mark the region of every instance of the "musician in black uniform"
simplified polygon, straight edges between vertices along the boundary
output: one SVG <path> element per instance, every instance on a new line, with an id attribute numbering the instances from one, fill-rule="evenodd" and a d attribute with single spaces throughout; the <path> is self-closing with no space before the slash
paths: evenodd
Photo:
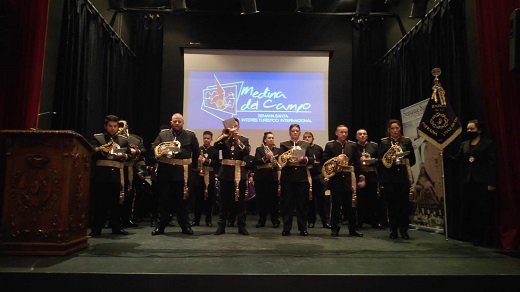
<path id="1" fill-rule="evenodd" d="M 183 128 L 184 124 L 184 117 L 179 113 L 175 113 L 171 119 L 171 129 L 167 131 L 161 131 L 155 140 L 151 145 L 158 163 L 157 170 L 157 176 L 161 198 L 159 208 L 160 218 L 160 222 L 152 232 L 152 235 L 164 234 L 164 231 L 170 220 L 169 213 L 173 207 L 183 234 L 192 235 L 193 233 L 188 217 L 188 212 L 186 199 L 188 194 L 187 185 L 189 172 L 197 168 L 198 164 L 199 148 L 199 144 L 196 136 L 194 132 Z"/>
<path id="2" fill-rule="evenodd" d="M 280 143 L 280 156 L 278 161 L 282 167 L 281 176 L 281 213 L 283 220 L 283 227 L 282 236 L 289 236 L 292 228 L 293 214 L 294 210 L 296 210 L 298 229 L 301 236 L 308 236 L 307 226 L 308 218 L 308 203 L 311 187 L 311 178 L 310 173 L 307 167 L 314 164 L 314 158 L 310 151 L 310 145 L 308 142 L 299 140 L 301 132 L 299 124 L 292 124 L 289 128 L 290 140 L 286 141 Z M 294 151 L 300 152 L 304 151 L 303 155 L 300 155 Z"/>
<path id="3" fill-rule="evenodd" d="M 347 141 L 348 133 L 348 127 L 344 125 L 338 125 L 335 132 L 337 139 L 328 142 L 325 146 L 323 157 L 324 165 L 323 167 L 324 177 L 328 179 L 327 187 L 331 193 L 331 237 L 338 237 L 340 228 L 342 212 L 348 215 L 348 227 L 350 236 L 362 237 L 364 235 L 356 231 L 357 220 L 356 207 L 356 200 L 355 196 L 357 189 L 365 187 L 364 176 L 360 174 L 360 161 L 354 142 Z M 342 211 L 342 207 L 347 209 Z"/>
<path id="4" fill-rule="evenodd" d="M 203 145 L 200 146 L 200 150 L 198 158 L 198 168 L 194 171 L 196 172 L 193 176 L 194 180 L 193 187 L 193 193 L 195 197 L 194 212 L 194 219 L 191 225 L 194 226 L 199 226 L 202 214 L 203 212 L 205 215 L 206 226 L 211 227 L 212 225 L 212 217 L 213 203 L 215 199 L 215 171 L 218 171 L 220 163 L 218 150 L 211 145 L 213 134 L 211 131 L 203 131 Z"/>
<path id="5" fill-rule="evenodd" d="M 378 185 L 377 164 L 377 152 L 378 144 L 368 140 L 368 135 L 366 129 L 359 129 L 356 133 L 356 147 L 361 166 L 361 171 L 360 173 L 364 175 L 366 186 L 357 190 L 358 228 L 362 228 L 364 223 L 368 223 L 375 229 L 384 229 L 382 222 L 386 225 L 386 216 L 383 216 L 383 205 L 380 199 L 378 191 L 379 189 Z"/>
<path id="6" fill-rule="evenodd" d="M 118 135 L 118 117 L 114 115 L 106 115 L 104 122 L 105 133 L 95 134 L 91 142 L 96 151 L 93 156 L 93 172 L 92 176 L 93 188 L 93 207 L 90 236 L 94 237 L 101 235 L 102 228 L 107 216 L 109 219 L 113 234 L 127 235 L 129 233 L 123 229 L 120 222 L 120 215 L 121 207 L 118 205 L 123 202 L 124 196 L 124 163 L 133 159 L 132 154 L 128 151 L 127 147 L 129 147 L 128 139 L 122 136 Z M 126 147 L 127 151 L 117 151 L 125 149 Z"/>
<path id="7" fill-rule="evenodd" d="M 390 238 L 395 240 L 398 236 L 398 229 L 402 239 L 409 239 L 408 229 L 410 211 L 410 194 L 413 180 L 410 166 L 414 166 L 416 159 L 411 138 L 401 136 L 401 123 L 395 119 L 391 119 L 387 124 L 387 136 L 381 140 L 378 146 L 378 168 L 380 191 L 387 205 L 389 225 L 391 230 Z"/>
<path id="8" fill-rule="evenodd" d="M 144 145 L 143 138 L 135 134 L 130 133 L 128 124 L 126 120 L 118 120 L 119 129 L 118 134 L 128 139 L 130 149 L 133 155 L 133 159 L 125 162 L 125 197 L 122 206 L 121 216 L 122 225 L 125 227 L 137 227 L 138 225 L 135 215 L 136 215 L 137 197 L 142 198 L 143 194 L 142 183 L 144 182 L 146 169 L 145 161 L 144 157 L 146 152 Z"/>
<path id="9" fill-rule="evenodd" d="M 256 225 L 257 228 L 264 227 L 267 219 L 267 215 L 268 213 L 274 229 L 280 226 L 279 213 L 279 179 L 280 171 L 276 157 L 280 154 L 280 150 L 274 143 L 274 134 L 271 132 L 265 132 L 263 136 L 263 140 L 262 146 L 256 148 L 254 162 L 256 165 L 256 170 L 254 174 L 254 185 L 256 193 L 256 197 L 259 216 L 258 222 Z"/>
<path id="10" fill-rule="evenodd" d="M 319 213 L 323 228 L 331 229 L 329 222 L 328 224 L 330 213 L 330 201 L 328 196 L 325 196 L 324 179 L 322 171 L 323 148 L 320 146 L 314 143 L 314 137 L 312 133 L 308 131 L 303 134 L 303 139 L 310 144 L 310 150 L 314 158 L 314 164 L 309 168 L 312 180 L 312 196 L 309 200 L 308 213 L 309 211 L 308 220 L 308 227 L 313 228 L 315 224 L 317 217 Z"/>
<path id="11" fill-rule="evenodd" d="M 461 145 L 456 158 L 462 162 L 464 175 L 463 180 L 463 220 L 464 226 L 468 227 L 463 237 L 464 240 L 472 241 L 475 246 L 483 245 L 488 247 L 493 242 L 494 226 L 494 192 L 496 188 L 496 176 L 497 172 L 496 157 L 496 147 L 494 141 L 483 136 L 483 123 L 476 119 L 468 121 L 466 135 L 467 139 Z"/>
<path id="12" fill-rule="evenodd" d="M 214 235 L 220 235 L 225 233 L 226 224 L 231 208 L 236 207 L 237 224 L 239 234 L 246 235 L 250 235 L 245 227 L 246 222 L 245 195 L 247 184 L 247 174 L 245 168 L 246 161 L 249 155 L 250 150 L 249 139 L 238 132 L 240 128 L 238 118 L 234 118 L 233 126 L 229 128 L 224 129 L 223 134 L 216 139 L 214 146 L 217 150 L 221 151 L 222 160 L 218 176 L 220 183 L 220 193 L 221 201 L 220 218 L 218 224 L 219 226 Z"/>

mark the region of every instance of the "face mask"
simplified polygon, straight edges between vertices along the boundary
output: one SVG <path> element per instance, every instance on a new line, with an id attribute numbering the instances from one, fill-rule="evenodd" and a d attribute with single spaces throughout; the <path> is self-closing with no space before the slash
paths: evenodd
<path id="1" fill-rule="evenodd" d="M 470 140 L 472 140 L 476 138 L 479 134 L 478 132 L 466 132 L 466 137 Z"/>

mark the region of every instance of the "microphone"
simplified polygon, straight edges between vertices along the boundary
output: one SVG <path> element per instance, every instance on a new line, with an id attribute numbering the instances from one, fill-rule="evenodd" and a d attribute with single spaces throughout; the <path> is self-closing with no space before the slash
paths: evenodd
<path id="1" fill-rule="evenodd" d="M 47 112 L 40 113 L 39 112 L 38 117 L 45 115 L 51 114 L 56 115 L 57 113 L 58 112 L 49 111 Z"/>

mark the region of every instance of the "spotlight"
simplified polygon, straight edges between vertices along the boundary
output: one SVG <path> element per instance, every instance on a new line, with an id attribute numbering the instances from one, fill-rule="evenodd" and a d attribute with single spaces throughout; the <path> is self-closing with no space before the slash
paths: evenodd
<path id="1" fill-rule="evenodd" d="M 362 17 L 368 17 L 372 9 L 372 0 L 358 0 L 357 5 L 356 11 L 356 15 Z"/>
<path id="2" fill-rule="evenodd" d="M 245 15 L 246 14 L 253 14 L 259 12 L 257 9 L 256 2 L 256 0 L 241 0 L 243 12 L 241 14 Z"/>
<path id="3" fill-rule="evenodd" d="M 313 8 L 311 2 L 311 0 L 296 0 L 296 4 L 297 6 L 296 11 L 299 12 L 308 12 L 312 10 Z"/>
<path id="4" fill-rule="evenodd" d="M 413 0 L 411 13 L 409 17 L 410 19 L 417 18 L 423 18 L 425 17 L 428 3 L 428 0 Z"/>

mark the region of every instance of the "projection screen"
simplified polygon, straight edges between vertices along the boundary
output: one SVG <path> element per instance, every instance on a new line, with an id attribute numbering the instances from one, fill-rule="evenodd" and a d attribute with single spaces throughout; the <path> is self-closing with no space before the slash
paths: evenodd
<path id="1" fill-rule="evenodd" d="M 206 130 L 212 131 L 214 141 L 223 131 L 223 120 L 237 117 L 240 121 L 240 134 L 249 137 L 253 156 L 255 148 L 261 145 L 263 133 L 270 130 L 274 133 L 276 144 L 290 139 L 289 128 L 291 124 L 299 124 L 301 128 L 301 140 L 305 131 L 310 131 L 314 134 L 315 142 L 323 147 L 327 141 L 328 133 L 328 85 L 329 51 L 271 51 L 249 50 L 218 50 L 185 48 L 184 53 L 184 89 L 183 112 L 185 119 L 185 128 L 193 130 L 202 144 L 202 133 Z"/>

